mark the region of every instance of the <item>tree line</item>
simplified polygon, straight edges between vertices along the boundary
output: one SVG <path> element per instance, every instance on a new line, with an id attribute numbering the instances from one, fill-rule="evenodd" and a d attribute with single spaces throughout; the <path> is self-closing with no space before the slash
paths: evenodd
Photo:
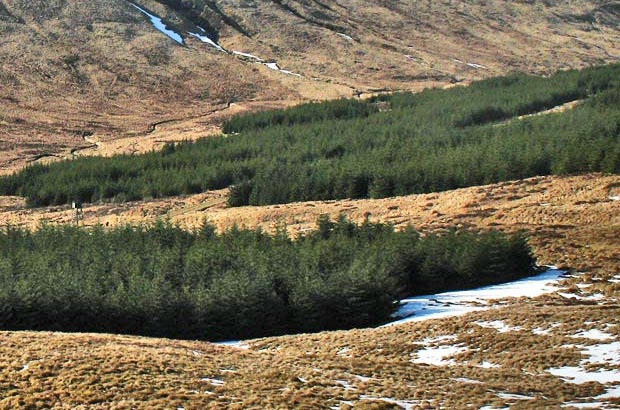
<path id="1" fill-rule="evenodd" d="M 110 228 L 42 225 L 35 230 L 6 226 L 0 230 L 0 328 L 7 330 L 40 330 L 123 333 L 164 337 L 212 340 L 247 338 L 279 334 L 370 326 L 386 322 L 398 306 L 396 301 L 400 296 L 467 288 L 516 279 L 534 273 L 534 263 L 525 236 L 491 232 L 480 234 L 451 231 L 442 235 L 421 236 L 411 228 L 398 233 L 389 225 L 367 222 L 355 224 L 343 218 L 333 220 L 323 217 L 318 220 L 316 230 L 294 239 L 282 228 L 273 234 L 234 227 L 220 234 L 208 223 L 191 232 L 162 222 L 149 226 L 126 226 Z"/>
<path id="2" fill-rule="evenodd" d="M 13 175 L 0 178 L 0 194 L 25 196 L 31 206 L 65 204 L 76 199 L 86 202 L 139 200 L 195 193 L 232 186 L 230 206 L 277 204 L 297 201 L 354 198 L 376 198 L 439 191 L 541 175 L 597 172 L 620 173 L 620 64 L 605 66 L 560 72 L 547 78 L 519 74 L 479 81 L 468 87 L 429 90 L 416 94 L 404 93 L 380 97 L 364 102 L 349 100 L 308 104 L 286 110 L 245 115 L 233 118 L 223 127 L 230 135 L 168 145 L 163 150 L 139 155 L 121 155 L 108 158 L 90 157 L 44 165 L 33 165 Z M 576 99 L 581 103 L 567 111 L 519 119 L 515 117 L 539 112 Z"/>

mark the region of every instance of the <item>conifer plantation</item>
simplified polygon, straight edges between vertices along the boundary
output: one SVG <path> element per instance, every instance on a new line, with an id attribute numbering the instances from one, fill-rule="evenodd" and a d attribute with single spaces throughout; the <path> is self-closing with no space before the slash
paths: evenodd
<path id="1" fill-rule="evenodd" d="M 229 202 L 231 206 L 276 204 L 297 201 L 351 198 L 376 198 L 439 191 L 540 175 L 569 174 L 597 171 L 611 173 L 620 172 L 620 64 L 561 72 L 547 78 L 518 74 L 481 81 L 467 87 L 455 87 L 447 90 L 433 89 L 417 94 L 397 94 L 363 102 L 352 100 L 308 104 L 285 110 L 246 115 L 234 118 L 224 125 L 226 135 L 190 142 L 169 145 L 161 151 L 140 155 L 125 155 L 108 158 L 84 158 L 45 165 L 35 165 L 0 180 L 0 194 L 25 196 L 31 206 L 64 204 L 77 199 L 85 202 L 138 200 L 196 193 L 233 186 Z M 574 100 L 579 102 L 575 107 L 561 112 L 524 118 L 517 117 L 540 112 Z"/>
<path id="2" fill-rule="evenodd" d="M 336 221 L 320 218 L 316 230 L 298 238 L 290 238 L 283 229 L 274 234 L 234 228 L 219 235 L 209 223 L 192 233 L 163 223 L 147 227 L 84 228 L 72 226 L 42 226 L 34 231 L 5 226 L 0 233 L 0 328 L 7 330 L 44 330 L 121 333 L 180 338 L 218 340 L 369 326 L 384 323 L 396 309 L 398 297 L 452 289 L 460 289 L 512 280 L 534 273 L 534 263 L 525 238 L 521 235 L 510 236 L 496 232 L 477 234 L 452 231 L 440 236 L 429 235 L 423 238 L 412 228 L 396 233 L 391 226 L 367 222 L 357 225 L 341 218 Z"/>

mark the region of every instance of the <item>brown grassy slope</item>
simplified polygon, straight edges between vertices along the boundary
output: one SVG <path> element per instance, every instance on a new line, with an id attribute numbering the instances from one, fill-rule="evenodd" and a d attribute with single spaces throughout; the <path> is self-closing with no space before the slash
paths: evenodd
<path id="1" fill-rule="evenodd" d="M 548 177 L 435 194 L 380 200 L 297 204 L 260 209 L 210 210 L 205 213 L 224 227 L 235 221 L 270 226 L 281 217 L 289 218 L 292 229 L 304 228 L 321 212 L 337 213 L 343 211 L 358 220 L 368 211 L 375 218 L 402 224 L 410 222 L 425 232 L 460 224 L 476 230 L 491 227 L 509 230 L 524 228 L 531 234 L 533 247 L 541 262 L 556 262 L 573 266 L 587 273 L 564 281 L 564 291 L 580 296 L 581 300 L 553 294 L 533 299 L 509 300 L 503 307 L 458 318 L 415 323 L 372 330 L 359 330 L 263 339 L 251 342 L 248 350 L 216 346 L 206 343 L 114 336 L 19 332 L 0 332 L 0 409 L 30 408 L 79 409 L 199 409 L 212 408 L 265 409 L 288 408 L 315 409 L 354 405 L 356 409 L 399 409 L 383 399 L 407 400 L 413 409 L 503 407 L 522 409 L 560 408 L 563 402 L 586 402 L 605 391 L 598 383 L 567 384 L 545 370 L 556 366 L 577 366 L 582 358 L 578 345 L 609 343 L 574 337 L 581 330 L 596 329 L 607 332 L 613 340 L 620 340 L 620 282 L 612 276 L 620 273 L 620 202 L 608 198 L 620 194 L 620 177 L 593 175 L 580 177 Z M 455 365 L 440 367 L 413 363 L 426 339 L 452 335 L 455 340 L 427 342 L 434 345 L 455 344 L 466 349 L 453 357 Z M 520 329 L 502 333 L 475 324 L 480 320 L 501 320 Z M 198 198 L 178 199 L 174 209 L 193 203 Z M 618 369 L 610 364 L 593 367 L 590 371 Z M 511 398 L 500 393 L 520 394 L 529 398 Z M 87 209 L 87 222 L 97 220 L 89 215 L 96 209 Z M 533 334 L 534 329 L 549 330 L 548 334 Z M 611 399 L 605 409 L 620 403 Z M 599 294 L 596 301 L 587 297 Z"/>
<path id="2" fill-rule="evenodd" d="M 544 72 L 619 58 L 613 38 L 617 38 L 618 11 L 614 4 L 592 1 L 521 2 L 494 0 L 484 2 L 403 0 L 399 1 L 357 0 L 312 2 L 297 0 L 254 2 L 248 7 L 243 7 L 247 2 L 239 0 L 224 0 L 219 2 L 225 10 L 235 15 L 254 37 L 248 38 L 224 25 L 222 42 L 235 48 L 275 58 L 291 70 L 334 79 L 352 86 L 407 88 L 415 81 L 437 81 L 442 82 L 483 77 L 513 70 Z M 339 33 L 349 35 L 353 40 L 342 37 Z M 475 63 L 477 67 L 465 63 Z"/>
<path id="3" fill-rule="evenodd" d="M 607 61 L 618 61 L 620 36 L 616 2 L 583 1 L 535 2 L 488 1 L 484 2 L 364 1 L 357 0 L 312 2 L 287 0 L 254 2 L 227 0 L 217 2 L 222 11 L 247 30 L 249 38 L 214 18 L 213 25 L 220 28 L 221 42 L 228 49 L 253 53 L 284 68 L 302 74 L 303 78 L 285 75 L 258 64 L 219 52 L 191 38 L 183 48 L 152 28 L 147 19 L 124 0 L 98 0 L 86 2 L 3 0 L 0 4 L 0 152 L 0 172 L 8 172 L 44 155 L 67 157 L 73 149 L 92 146 L 92 142 L 81 137 L 86 133 L 94 133 L 93 140 L 101 142 L 132 138 L 131 142 L 118 144 L 119 152 L 132 151 L 131 145 L 153 147 L 153 139 L 147 132 L 152 124 L 172 120 L 170 125 L 185 123 L 178 130 L 181 137 L 195 138 L 209 133 L 213 126 L 204 116 L 233 102 L 284 100 L 286 105 L 301 100 L 334 98 L 377 89 L 414 89 L 469 80 L 516 70 L 541 73 Z M 181 26 L 185 20 L 155 0 L 145 0 L 138 3 Z M 352 36 L 353 41 L 338 34 Z"/>

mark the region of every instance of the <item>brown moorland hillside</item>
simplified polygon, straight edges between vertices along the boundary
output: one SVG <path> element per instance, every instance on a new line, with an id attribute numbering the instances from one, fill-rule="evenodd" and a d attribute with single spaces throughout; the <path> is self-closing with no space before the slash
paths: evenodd
<path id="1" fill-rule="evenodd" d="M 192 229 L 207 219 L 223 230 L 236 224 L 272 230 L 284 224 L 292 235 L 313 229 L 319 214 L 391 222 L 399 229 L 410 224 L 424 234 L 457 227 L 473 230 L 527 231 L 538 262 L 571 269 L 557 291 L 540 297 L 501 300 L 491 309 L 459 317 L 381 328 L 259 339 L 233 346 L 124 336 L 38 332 L 0 332 L 0 409 L 351 409 L 463 409 L 620 408 L 618 384 L 573 383 L 549 372 L 566 365 L 600 376 L 620 374 L 620 176 L 590 175 L 541 177 L 446 192 L 375 200 L 320 201 L 261 207 L 227 208 L 227 190 L 162 200 L 85 206 L 82 225 L 150 223 L 162 218 Z M 238 112 L 291 105 L 305 100 L 334 98 L 400 89 L 447 86 L 515 70 L 540 73 L 620 59 L 620 1 L 531 1 L 187 0 L 199 12 L 193 14 L 173 1 L 139 0 L 138 4 L 184 33 L 194 29 L 197 14 L 230 55 L 187 36 L 183 47 L 153 28 L 148 19 L 125 0 L 51 1 L 0 0 L 0 173 L 12 172 L 28 163 L 84 155 L 142 152 L 161 147 L 165 142 L 216 134 L 223 119 Z M 0 223 L 35 227 L 41 223 L 70 223 L 74 215 L 68 207 L 27 208 L 22 198 L 0 196 Z M 423 350 L 447 351 L 443 365 L 419 363 Z M 301 76 L 276 71 L 232 50 L 252 54 Z M 589 362 L 584 350 L 611 347 L 603 362 Z"/>
<path id="2" fill-rule="evenodd" d="M 620 335 L 620 201 L 620 178 L 616 176 L 589 175 L 578 177 L 545 177 L 441 193 L 389 199 L 296 204 L 246 210 L 244 215 L 230 213 L 241 210 L 216 209 L 204 212 L 190 209 L 191 222 L 205 215 L 223 226 L 251 221 L 268 228 L 283 217 L 295 229 L 304 229 L 320 212 L 345 213 L 357 220 L 368 212 L 375 218 L 401 224 L 409 222 L 424 232 L 460 225 L 473 229 L 498 228 L 504 230 L 525 229 L 531 236 L 532 245 L 540 263 L 556 263 L 575 268 L 572 276 L 561 281 L 558 291 L 541 297 L 503 300 L 492 309 L 454 318 L 417 322 L 383 328 L 260 339 L 232 347 L 206 343 L 105 335 L 19 332 L 0 332 L 0 409 L 30 408 L 77 409 L 213 409 L 320 408 L 360 409 L 575 408 L 600 404 L 601 408 L 618 408 L 619 399 L 605 391 L 613 387 L 594 382 L 576 384 L 552 374 L 549 369 L 571 366 L 595 374 L 616 374 L 619 370 L 614 350 Z M 419 363 L 423 350 L 442 349 L 447 357 L 440 365 Z M 604 362 L 590 364 L 583 350 L 612 347 Z M 202 200 L 197 197 L 178 200 L 173 206 L 159 204 L 160 209 L 181 210 Z M 94 212 L 108 213 L 103 207 L 87 209 L 87 222 L 95 222 Z M 132 211 L 127 211 L 125 221 L 132 219 Z M 68 211 L 55 216 L 68 218 Z"/>
<path id="3" fill-rule="evenodd" d="M 117 144 L 119 152 L 130 152 L 144 141 L 147 147 L 159 147 L 161 139 L 150 135 L 158 129 L 174 129 L 178 139 L 203 137 L 214 128 L 209 114 L 225 111 L 233 101 L 248 109 L 261 109 L 260 101 L 280 101 L 282 106 L 304 100 L 333 98 L 386 90 L 444 86 L 516 70 L 536 73 L 619 60 L 618 1 L 448 1 L 432 2 L 417 0 L 387 2 L 377 1 L 242 1 L 232 0 L 183 2 L 201 13 L 189 13 L 184 8 L 164 6 L 180 2 L 145 0 L 138 5 L 157 15 L 186 38 L 182 46 L 153 28 L 148 18 L 125 0 L 65 1 L 3 0 L 0 4 L 0 145 L 0 168 L 5 174 L 34 160 L 50 160 L 97 148 L 97 142 L 128 140 Z M 197 29 L 192 16 L 199 14 L 229 54 L 220 51 L 186 34 Z M 279 72 L 233 51 L 248 53 L 301 76 Z M 176 139 L 168 134 L 163 140 Z"/>

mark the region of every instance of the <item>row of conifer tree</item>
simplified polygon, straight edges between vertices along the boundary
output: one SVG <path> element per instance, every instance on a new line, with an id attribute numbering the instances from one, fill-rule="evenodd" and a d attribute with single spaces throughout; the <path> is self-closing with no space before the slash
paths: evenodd
<path id="1" fill-rule="evenodd" d="M 521 235 L 510 236 L 496 232 L 477 234 L 451 231 L 440 236 L 430 235 L 423 238 L 411 228 L 397 233 L 390 226 L 367 222 L 357 225 L 342 218 L 335 221 L 322 217 L 315 230 L 297 238 L 290 238 L 282 228 L 275 234 L 235 228 L 219 235 L 209 223 L 192 232 L 161 222 L 152 226 L 127 226 L 105 229 L 101 227 L 43 226 L 34 231 L 13 227 L 3 227 L 0 234 L 0 329 L 112 332 L 178 338 L 217 340 L 368 326 L 384 323 L 396 309 L 399 297 L 506 281 L 533 274 L 534 263 L 525 238 Z"/>

